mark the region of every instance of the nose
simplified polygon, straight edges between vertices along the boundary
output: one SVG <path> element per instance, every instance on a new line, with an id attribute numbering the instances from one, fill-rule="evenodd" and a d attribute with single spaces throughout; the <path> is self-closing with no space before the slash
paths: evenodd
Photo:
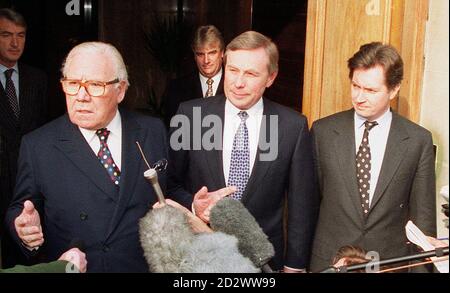
<path id="1" fill-rule="evenodd" d="M 359 102 L 364 102 L 366 99 L 365 94 L 363 89 L 354 89 L 354 98 L 356 102 L 361 103 Z"/>
<path id="2" fill-rule="evenodd" d="M 17 47 L 18 45 L 18 40 L 17 36 L 13 36 L 11 40 L 11 44 L 13 47 Z"/>
<path id="3" fill-rule="evenodd" d="M 234 83 L 236 88 L 243 88 L 245 85 L 245 79 L 243 75 L 241 74 L 237 76 L 236 75 L 235 83 Z"/>
<path id="4" fill-rule="evenodd" d="M 91 98 L 86 89 L 83 85 L 81 85 L 79 90 L 76 96 L 76 99 L 79 101 L 83 101 L 85 102 L 90 100 Z"/>
<path id="5" fill-rule="evenodd" d="M 209 62 L 209 56 L 210 55 L 206 54 L 205 53 L 203 62 L 206 64 L 210 63 Z"/>

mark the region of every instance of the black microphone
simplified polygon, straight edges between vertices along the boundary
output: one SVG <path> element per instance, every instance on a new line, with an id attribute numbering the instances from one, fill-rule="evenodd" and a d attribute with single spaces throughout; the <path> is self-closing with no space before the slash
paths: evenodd
<path id="1" fill-rule="evenodd" d="M 266 234 L 263 231 L 255 219 L 240 201 L 230 198 L 223 198 L 211 209 L 210 218 L 210 223 L 211 227 L 214 231 L 218 231 L 235 236 L 238 240 L 239 251 L 246 257 L 250 259 L 256 267 L 261 268 L 265 272 L 273 272 L 267 264 L 274 255 L 274 249 Z"/>

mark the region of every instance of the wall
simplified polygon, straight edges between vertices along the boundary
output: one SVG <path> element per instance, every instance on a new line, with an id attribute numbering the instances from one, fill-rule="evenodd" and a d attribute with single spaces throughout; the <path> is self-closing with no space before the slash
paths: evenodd
<path id="1" fill-rule="evenodd" d="M 438 236 L 448 236 L 449 231 L 444 225 L 442 221 L 444 217 L 441 211 L 441 205 L 443 202 L 439 193 L 441 186 L 449 184 L 449 2 L 446 0 L 430 0 L 429 15 L 426 31 L 425 58 L 425 67 L 423 83 L 423 90 L 420 120 L 420 124 L 430 130 L 433 134 L 433 138 L 434 144 L 438 146 L 436 171 L 437 179 L 437 214 Z"/>

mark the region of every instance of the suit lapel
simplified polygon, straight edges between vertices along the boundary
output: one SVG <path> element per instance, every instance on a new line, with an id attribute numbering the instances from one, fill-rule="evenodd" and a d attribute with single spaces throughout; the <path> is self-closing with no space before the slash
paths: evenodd
<path id="1" fill-rule="evenodd" d="M 278 119 L 278 146 L 279 152 L 282 139 L 286 130 L 281 127 L 283 123 L 282 121 L 283 117 L 281 117 L 274 107 L 271 101 L 264 99 L 263 101 L 264 105 L 263 116 L 261 123 L 259 138 L 258 147 L 254 164 L 252 171 L 244 192 L 242 196 L 242 202 L 244 203 L 248 202 L 249 198 L 254 194 L 257 187 L 263 185 L 264 179 L 273 161 L 264 161 L 260 160 L 260 156 L 262 151 L 259 146 L 264 145 L 260 142 L 264 139 L 270 139 L 270 116 L 276 116 Z"/>
<path id="2" fill-rule="evenodd" d="M 117 189 L 109 178 L 107 173 L 103 167 L 77 127 L 71 123 L 67 115 L 64 118 L 64 122 L 61 127 L 58 140 L 55 146 L 96 186 L 101 190 L 115 202 L 117 202 Z"/>
<path id="3" fill-rule="evenodd" d="M 33 77 L 29 76 L 29 72 L 27 71 L 25 67 L 21 66 L 19 62 L 19 78 L 20 94 L 19 98 L 20 108 L 20 125 L 25 129 L 30 123 L 29 119 L 32 119 L 33 115 L 30 114 L 35 111 L 35 107 L 33 106 L 31 97 L 33 92 L 33 84 L 32 86 Z"/>
<path id="4" fill-rule="evenodd" d="M 356 179 L 356 153 L 354 127 L 354 110 L 348 110 L 342 120 L 337 123 L 334 132 L 334 138 L 333 142 L 339 164 L 340 174 L 336 174 L 336 176 L 343 176 L 343 177 L 348 194 L 351 198 L 351 202 L 354 204 L 356 212 L 361 220 L 364 219 L 361 206 L 361 200 L 358 191 L 358 187 Z"/>
<path id="5" fill-rule="evenodd" d="M 379 201 L 387 187 L 391 181 L 399 166 L 405 155 L 407 155 L 408 143 L 408 139 L 409 137 L 407 133 L 403 128 L 401 124 L 401 121 L 396 113 L 393 112 L 391 128 L 389 134 L 384 156 L 382 166 L 380 172 L 379 177 L 372 201 L 370 209 L 371 211 Z"/>
<path id="6" fill-rule="evenodd" d="M 223 165 L 222 148 L 218 149 L 218 150 L 214 149 L 209 151 L 204 151 L 205 157 L 211 174 L 215 184 L 219 188 L 226 187 L 226 184 L 223 172 Z M 208 107 L 203 110 L 202 119 L 205 113 L 210 114 L 217 115 L 222 122 L 221 127 L 221 135 L 223 135 L 224 120 L 225 112 L 225 96 L 220 96 L 220 98 L 208 98 L 213 99 L 211 103 L 207 103 Z M 202 136 L 203 138 L 204 131 L 202 131 Z"/>
<path id="7" fill-rule="evenodd" d="M 142 179 L 143 173 L 142 167 L 141 165 L 142 161 L 136 142 L 140 143 L 141 147 L 144 147 L 146 136 L 144 131 L 140 127 L 138 123 L 130 117 L 128 112 L 121 110 L 122 128 L 122 163 L 120 184 L 119 201 L 111 222 L 107 235 L 108 238 L 119 222 L 128 205 L 128 204 L 134 193 L 135 186 L 137 181 Z M 156 160 L 160 158 L 150 158 L 151 153 L 145 155 L 150 159 Z"/>

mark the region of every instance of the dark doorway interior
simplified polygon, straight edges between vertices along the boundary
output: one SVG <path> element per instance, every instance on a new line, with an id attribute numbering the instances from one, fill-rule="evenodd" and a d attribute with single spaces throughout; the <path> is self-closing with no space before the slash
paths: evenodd
<path id="1" fill-rule="evenodd" d="M 253 0 L 252 29 L 271 37 L 278 47 L 280 52 L 279 70 L 279 74 L 276 81 L 273 86 L 266 91 L 265 95 L 269 98 L 294 109 L 301 112 L 303 84 L 304 61 L 305 55 L 306 30 L 307 12 L 307 0 Z"/>

